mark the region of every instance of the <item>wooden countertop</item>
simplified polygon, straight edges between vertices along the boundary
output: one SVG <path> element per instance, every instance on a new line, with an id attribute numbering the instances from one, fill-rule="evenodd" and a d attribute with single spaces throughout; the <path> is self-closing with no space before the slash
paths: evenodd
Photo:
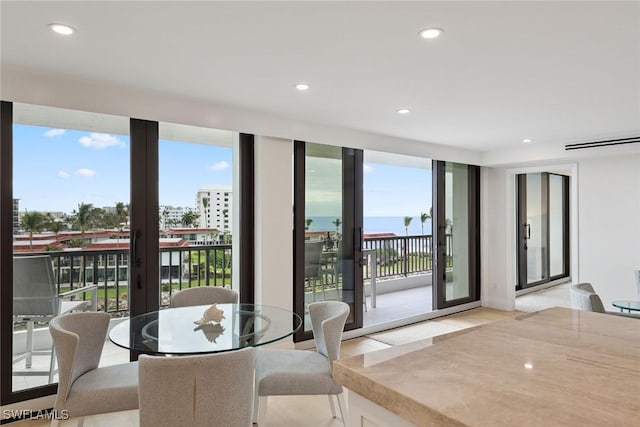
<path id="1" fill-rule="evenodd" d="M 558 425 L 569 426 L 640 426 L 640 320 L 561 308 L 552 308 L 400 346 L 368 353 L 334 362 L 333 376 L 337 382 L 386 409 L 419 426 L 541 426 Z"/>

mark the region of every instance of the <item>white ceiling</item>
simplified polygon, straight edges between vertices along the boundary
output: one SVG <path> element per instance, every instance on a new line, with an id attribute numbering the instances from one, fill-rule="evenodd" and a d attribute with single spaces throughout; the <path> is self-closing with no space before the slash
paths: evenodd
<path id="1" fill-rule="evenodd" d="M 224 104 L 323 125 L 342 127 L 480 151 L 519 147 L 523 138 L 534 138 L 534 144 L 564 144 L 640 134 L 640 2 L 517 2 L 212 2 L 111 2 L 1 1 L 1 66 L 55 73 L 121 87 L 135 87 L 174 96 Z M 78 33 L 69 39 L 51 33 L 46 25 L 55 21 L 76 27 Z M 440 27 L 446 32 L 439 39 L 428 41 L 418 38 L 418 31 L 427 27 Z M 312 89 L 302 94 L 292 87 L 300 81 L 308 82 Z M 400 116 L 394 110 L 409 107 L 411 114 Z"/>

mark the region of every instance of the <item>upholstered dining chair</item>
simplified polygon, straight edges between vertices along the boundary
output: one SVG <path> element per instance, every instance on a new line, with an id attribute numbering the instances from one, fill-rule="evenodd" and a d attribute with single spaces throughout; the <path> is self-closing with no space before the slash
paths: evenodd
<path id="1" fill-rule="evenodd" d="M 570 286 L 570 295 L 572 308 L 580 310 L 621 316 L 640 319 L 640 315 L 631 313 L 624 313 L 605 310 L 604 304 L 599 296 L 595 291 L 591 283 L 584 283 L 574 284 Z"/>
<path id="2" fill-rule="evenodd" d="M 323 301 L 325 297 L 325 285 L 322 276 L 322 255 L 323 241 L 319 240 L 315 241 L 306 241 L 304 247 L 304 279 L 306 283 L 308 283 L 311 290 L 312 301 L 315 302 L 317 284 L 320 284 L 323 297 Z"/>
<path id="3" fill-rule="evenodd" d="M 238 295 L 237 291 L 219 286 L 204 286 L 202 287 L 186 288 L 173 294 L 170 301 L 170 307 L 182 307 L 200 305 L 207 305 L 217 303 L 221 304 L 226 303 L 238 303 Z"/>
<path id="4" fill-rule="evenodd" d="M 247 427 L 252 425 L 255 348 L 247 347 L 241 350 L 203 355 L 172 357 L 141 355 L 139 359 L 139 382 L 140 386 L 139 403 L 139 411 L 140 427 L 170 426 L 175 427 Z"/>
<path id="5" fill-rule="evenodd" d="M 133 362 L 103 367 L 98 367 L 109 325 L 110 315 L 103 312 L 76 312 L 59 316 L 50 321 L 49 328 L 54 341 L 59 369 L 58 389 L 54 405 L 55 415 L 61 416 L 64 410 L 70 418 L 79 417 L 78 426 L 83 426 L 84 416 L 129 410 L 138 408 L 138 362 Z M 58 425 L 60 419 L 52 421 L 52 426 Z"/>
<path id="6" fill-rule="evenodd" d="M 97 310 L 97 286 L 91 285 L 81 287 L 59 294 L 57 288 L 53 268 L 52 258 L 48 255 L 38 255 L 36 256 L 19 256 L 13 258 L 13 321 L 26 324 L 25 339 L 25 352 L 14 357 L 13 364 L 25 360 L 25 371 L 16 371 L 15 375 L 29 375 L 40 374 L 49 376 L 49 383 L 51 383 L 55 372 L 54 365 L 55 358 L 54 349 L 40 350 L 34 350 L 34 329 L 36 322 L 47 322 L 61 314 L 73 311 Z M 48 371 L 35 371 L 31 370 L 33 355 L 50 355 L 50 366 Z M 70 299 L 86 292 L 91 294 L 91 300 L 72 300 Z"/>
<path id="7" fill-rule="evenodd" d="M 268 400 L 268 396 L 279 395 L 328 395 L 332 416 L 336 418 L 333 396 L 337 397 L 339 407 L 342 419 L 344 424 L 346 412 L 342 386 L 334 382 L 332 376 L 332 362 L 339 358 L 343 329 L 350 310 L 348 304 L 338 301 L 326 301 L 308 304 L 308 309 L 312 325 L 312 329 L 317 351 L 295 350 L 273 350 L 261 349 L 256 352 L 256 389 L 254 413 L 254 419 L 260 425 L 265 422 Z"/>

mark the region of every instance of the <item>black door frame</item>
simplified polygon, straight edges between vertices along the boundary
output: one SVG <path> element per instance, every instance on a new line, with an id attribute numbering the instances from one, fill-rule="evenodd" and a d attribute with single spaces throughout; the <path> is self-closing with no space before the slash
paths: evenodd
<path id="1" fill-rule="evenodd" d="M 130 118 L 130 186 L 130 214 L 131 232 L 130 236 L 129 301 L 130 315 L 135 315 L 159 309 L 160 275 L 159 247 L 158 176 L 159 172 L 158 152 L 159 144 L 158 122 Z M 2 284 L 0 291 L 0 376 L 4 379 L 0 385 L 0 404 L 5 405 L 56 394 L 57 383 L 16 391 L 12 390 L 13 287 L 5 285 L 13 283 L 13 102 L 0 101 L 0 279 Z M 240 184 L 242 188 L 240 236 L 240 247 L 238 251 L 242 268 L 254 267 L 254 176 L 253 135 L 240 133 Z M 241 302 L 254 303 L 254 275 L 248 269 L 240 277 L 240 288 Z M 137 359 L 137 354 L 130 353 L 131 360 Z M 244 254 L 253 254 L 245 259 Z"/>
<path id="2" fill-rule="evenodd" d="M 532 288 L 570 275 L 570 227 L 569 223 L 570 219 L 569 212 L 570 207 L 569 196 L 569 176 L 546 172 L 534 172 L 541 174 L 542 211 L 547 214 L 543 232 L 546 243 L 546 252 L 543 266 L 545 277 L 535 282 L 527 283 L 528 279 L 527 250 L 530 230 L 527 223 L 527 187 L 526 180 L 527 174 L 516 174 L 516 217 L 517 225 L 516 229 L 517 247 L 517 276 L 516 290 L 522 290 Z M 551 175 L 562 177 L 563 201 L 562 223 L 563 233 L 563 273 L 554 276 L 550 275 L 550 252 L 549 248 L 550 238 L 550 219 L 549 215 L 550 195 L 550 179 Z"/>
<path id="3" fill-rule="evenodd" d="M 362 232 L 363 196 L 363 150 L 342 147 L 342 258 L 351 262 L 342 262 L 343 282 L 353 280 L 354 296 L 350 314 L 344 329 L 349 330 L 361 328 L 363 324 L 363 297 L 364 292 L 362 284 L 363 276 L 362 268 L 363 262 L 362 258 L 363 238 Z M 293 251 L 294 255 L 293 270 L 293 295 L 294 311 L 303 318 L 305 313 L 304 276 L 305 205 L 305 185 L 306 145 L 304 141 L 295 140 L 293 149 L 294 159 L 294 208 Z M 313 339 L 312 331 L 305 332 L 301 327 L 294 335 L 294 342 Z M 353 260 L 349 259 L 352 253 Z"/>
<path id="4" fill-rule="evenodd" d="M 446 164 L 451 162 L 432 160 L 433 177 L 433 212 L 435 233 L 433 233 L 432 287 L 433 309 L 437 310 L 479 300 L 481 290 L 480 249 L 480 167 L 473 165 L 466 165 L 468 170 L 468 219 L 469 275 L 468 279 L 469 297 L 446 301 L 446 228 L 445 187 Z"/>

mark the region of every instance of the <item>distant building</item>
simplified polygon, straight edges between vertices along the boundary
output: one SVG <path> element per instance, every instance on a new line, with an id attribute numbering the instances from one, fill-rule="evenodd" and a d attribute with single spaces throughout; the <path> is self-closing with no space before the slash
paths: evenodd
<path id="1" fill-rule="evenodd" d="M 211 185 L 201 188 L 197 193 L 196 198 L 196 202 L 199 225 L 199 227 L 207 229 L 214 228 L 224 233 L 229 233 L 232 229 L 231 223 L 232 213 L 232 187 L 221 185 Z"/>
<path id="2" fill-rule="evenodd" d="M 19 204 L 19 199 L 15 199 L 14 197 L 13 202 L 13 235 L 17 235 L 20 225 Z"/>
<path id="3" fill-rule="evenodd" d="M 184 214 L 190 208 L 180 207 L 176 207 L 169 205 L 160 205 L 159 208 L 160 228 L 166 230 L 172 227 L 182 226 L 182 218 Z"/>

